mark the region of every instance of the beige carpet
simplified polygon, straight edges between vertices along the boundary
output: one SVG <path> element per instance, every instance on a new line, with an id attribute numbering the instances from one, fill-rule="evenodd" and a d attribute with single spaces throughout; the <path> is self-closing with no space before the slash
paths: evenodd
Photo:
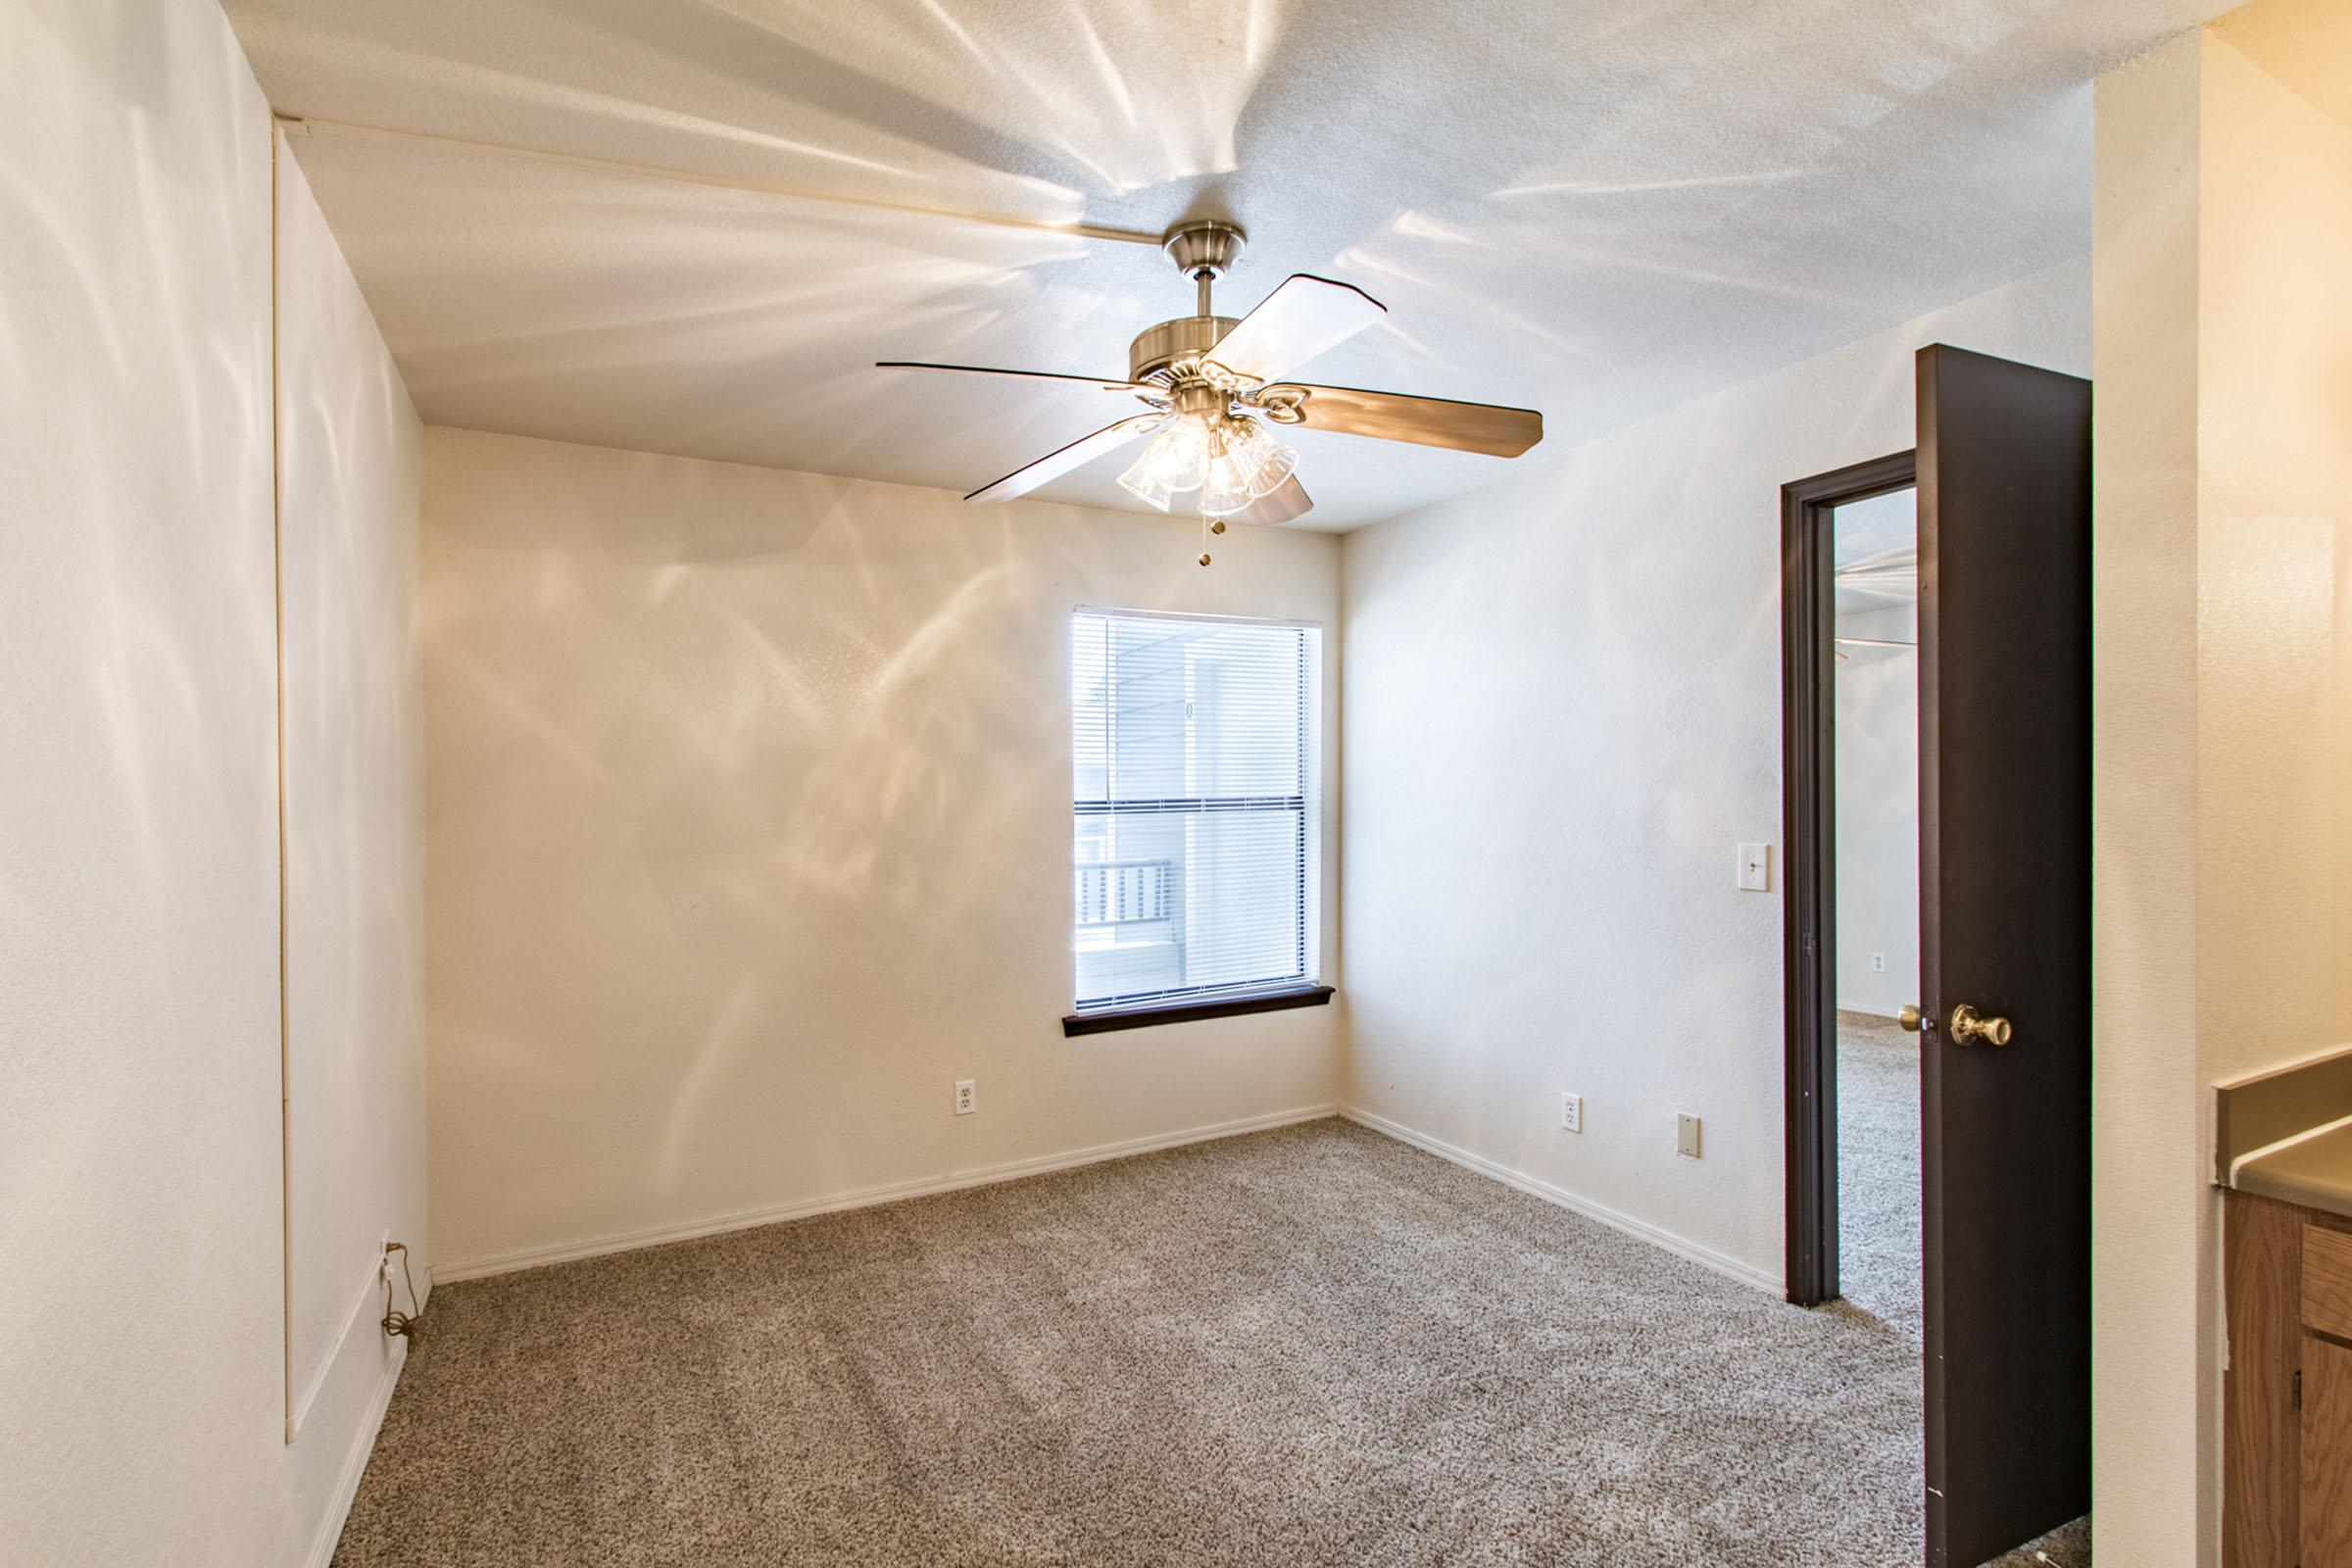
<path id="1" fill-rule="evenodd" d="M 1920 1561 L 1919 1352 L 1906 1333 L 1845 1308 L 1804 1312 L 1568 1212 L 1357 1127 L 1330 1120 L 1004 1185 L 471 1283 L 438 1291 L 352 1511 L 335 1562 L 347 1568 L 386 1565 L 1911 1565 Z"/>
<path id="2" fill-rule="evenodd" d="M 1841 1009 L 1836 1014 L 1839 1287 L 1845 1301 L 1904 1332 L 1916 1342 L 1922 1339 L 1920 1059 L 1916 1036 L 1906 1033 L 1892 1020 Z"/>

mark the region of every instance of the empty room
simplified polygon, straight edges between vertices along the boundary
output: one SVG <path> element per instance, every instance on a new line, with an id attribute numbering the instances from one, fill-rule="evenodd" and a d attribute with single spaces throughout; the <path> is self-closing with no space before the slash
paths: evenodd
<path id="1" fill-rule="evenodd" d="M 2352 6 L 2327 0 L 1815 0 L 1800 4 L 1009 0 L 0 0 L 0 1562 L 31 1568 L 633 1568 L 661 1564 L 1689 1568 L 2352 1568 Z"/>

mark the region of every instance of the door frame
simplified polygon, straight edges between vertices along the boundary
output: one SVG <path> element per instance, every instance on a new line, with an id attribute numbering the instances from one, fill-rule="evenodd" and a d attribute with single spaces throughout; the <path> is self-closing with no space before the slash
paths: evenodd
<path id="1" fill-rule="evenodd" d="M 1916 450 L 1908 450 L 1786 484 L 1782 490 L 1782 706 L 1784 724 L 1784 931 L 1787 1298 L 1795 1304 L 1814 1307 L 1838 1296 L 1836 1066 L 1836 840 L 1834 662 L 1835 615 L 1833 513 L 1837 507 L 1914 486 L 1919 475 Z"/>

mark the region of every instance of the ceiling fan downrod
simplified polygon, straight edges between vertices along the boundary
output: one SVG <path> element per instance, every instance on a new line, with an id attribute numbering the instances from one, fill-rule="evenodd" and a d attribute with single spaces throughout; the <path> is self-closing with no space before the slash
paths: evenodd
<path id="1" fill-rule="evenodd" d="M 1179 225 L 1167 235 L 1163 248 L 1181 271 L 1195 279 L 1197 287 L 1197 314 L 1152 324 L 1135 337 L 1130 347 L 1130 380 L 1141 382 L 1157 375 L 1164 385 L 1183 378 L 1177 368 L 1180 360 L 1197 364 L 1227 333 L 1239 324 L 1238 319 L 1216 317 L 1211 301 L 1212 283 L 1230 270 L 1246 241 L 1240 228 L 1217 220 Z"/>
<path id="2" fill-rule="evenodd" d="M 1232 224 L 1211 220 L 1183 224 L 1169 232 L 1162 247 L 1180 270 L 1197 281 L 1198 318 L 1212 318 L 1211 283 L 1230 269 L 1247 239 L 1242 230 Z"/>

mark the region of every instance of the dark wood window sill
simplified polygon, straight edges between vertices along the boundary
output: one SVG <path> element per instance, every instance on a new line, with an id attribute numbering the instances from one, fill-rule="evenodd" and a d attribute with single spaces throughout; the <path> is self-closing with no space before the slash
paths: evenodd
<path id="1" fill-rule="evenodd" d="M 1176 1003 L 1067 1015 L 1062 1020 L 1065 1037 L 1327 1004 L 1334 993 L 1331 986 L 1318 985 L 1240 997 Z"/>

